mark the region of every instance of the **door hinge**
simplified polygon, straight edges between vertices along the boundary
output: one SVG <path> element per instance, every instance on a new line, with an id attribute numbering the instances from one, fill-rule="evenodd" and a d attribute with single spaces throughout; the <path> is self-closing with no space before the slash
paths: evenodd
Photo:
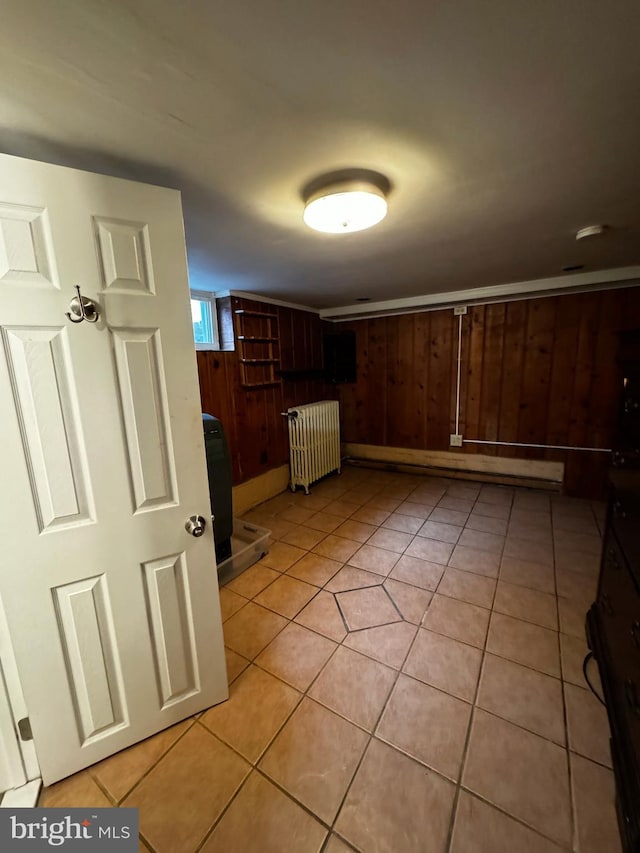
<path id="1" fill-rule="evenodd" d="M 33 736 L 29 718 L 25 717 L 18 721 L 17 726 L 21 741 L 28 741 L 33 740 Z"/>

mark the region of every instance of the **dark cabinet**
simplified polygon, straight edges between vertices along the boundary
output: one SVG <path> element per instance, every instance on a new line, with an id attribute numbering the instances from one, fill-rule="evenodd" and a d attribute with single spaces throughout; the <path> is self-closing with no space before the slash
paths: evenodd
<path id="1" fill-rule="evenodd" d="M 611 730 L 611 748 L 616 784 L 618 817 L 625 853 L 640 853 L 640 406 L 640 331 L 621 335 L 620 364 L 622 370 L 621 393 L 616 442 L 610 476 L 606 526 L 597 597 L 587 616 L 587 639 L 599 667 Z"/>

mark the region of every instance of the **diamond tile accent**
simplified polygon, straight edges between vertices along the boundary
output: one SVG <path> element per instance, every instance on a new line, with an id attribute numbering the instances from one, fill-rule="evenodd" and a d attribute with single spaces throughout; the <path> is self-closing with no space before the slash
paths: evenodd
<path id="1" fill-rule="evenodd" d="M 336 598 L 344 616 L 349 630 L 354 631 L 401 621 L 401 616 L 382 586 L 377 586 L 358 590 L 336 593 Z"/>
<path id="2" fill-rule="evenodd" d="M 400 668 L 405 658 L 417 631 L 417 627 L 404 621 L 394 623 L 362 630 L 350 633 L 344 641 L 344 645 L 378 660 L 394 668 Z"/>
<path id="3" fill-rule="evenodd" d="M 406 621 L 418 625 L 421 623 L 425 612 L 432 598 L 431 592 L 390 578 L 388 578 L 383 585 L 403 617 Z"/>

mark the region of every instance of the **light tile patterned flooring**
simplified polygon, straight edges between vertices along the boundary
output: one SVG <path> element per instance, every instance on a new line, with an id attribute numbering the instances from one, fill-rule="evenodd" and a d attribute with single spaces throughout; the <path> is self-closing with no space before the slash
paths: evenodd
<path id="1" fill-rule="evenodd" d="M 271 553 L 221 590 L 231 700 L 43 791 L 42 804 L 78 806 L 124 805 L 140 807 L 141 849 L 165 853 L 236 851 L 263 853 L 338 853 L 352 849 L 396 853 L 553 853 L 615 853 L 620 850 L 614 811 L 606 713 L 585 686 L 580 664 L 585 653 L 584 614 L 596 593 L 603 506 L 534 491 L 352 468 L 313 487 L 311 495 L 284 493 L 246 516 L 273 531 Z"/>

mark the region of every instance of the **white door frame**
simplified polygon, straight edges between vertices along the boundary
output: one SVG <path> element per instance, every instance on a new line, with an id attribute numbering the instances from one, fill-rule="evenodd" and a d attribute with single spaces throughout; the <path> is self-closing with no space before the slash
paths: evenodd
<path id="1" fill-rule="evenodd" d="M 28 715 L 3 607 L 0 600 L 0 795 L 5 791 L 23 786 L 28 782 L 39 778 L 40 772 L 34 745 L 32 740 L 22 740 L 18 733 L 18 721 L 28 719 Z"/>

